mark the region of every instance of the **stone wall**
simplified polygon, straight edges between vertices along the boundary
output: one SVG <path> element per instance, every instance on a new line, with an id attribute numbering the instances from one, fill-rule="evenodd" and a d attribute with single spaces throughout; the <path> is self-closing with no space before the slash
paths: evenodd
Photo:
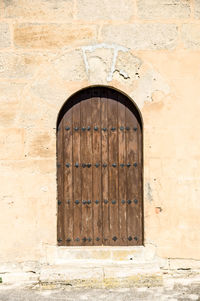
<path id="1" fill-rule="evenodd" d="M 80 89 L 92 85 L 106 85 L 116 88 L 131 97 L 142 113 L 144 125 L 144 205 L 145 245 L 153 245 L 156 249 L 157 255 L 163 258 L 200 259 L 200 221 L 199 217 L 200 203 L 200 125 L 199 121 L 200 103 L 200 0 L 41 0 L 0 0 L 0 7 L 0 184 L 0 218 L 1 222 L 0 237 L 0 261 L 31 261 L 44 260 L 46 246 L 56 246 L 56 120 L 60 109 L 69 96 Z"/>

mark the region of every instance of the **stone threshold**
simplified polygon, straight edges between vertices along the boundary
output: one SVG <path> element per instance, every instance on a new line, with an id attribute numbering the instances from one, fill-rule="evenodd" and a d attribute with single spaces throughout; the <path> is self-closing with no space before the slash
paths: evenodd
<path id="1" fill-rule="evenodd" d="M 150 246 L 136 246 L 138 247 L 126 246 L 127 247 L 121 246 L 116 247 L 112 246 L 106 246 L 74 247 L 65 247 L 51 246 L 47 245 L 45 249 L 45 256 L 47 261 L 51 264 L 64 264 L 73 261 L 80 261 L 95 262 L 99 262 L 101 261 L 107 263 L 109 262 L 114 263 L 119 263 L 123 262 L 124 264 L 133 262 L 138 263 L 146 263 L 158 261 L 156 254 L 156 250 L 154 246 L 148 245 Z"/>

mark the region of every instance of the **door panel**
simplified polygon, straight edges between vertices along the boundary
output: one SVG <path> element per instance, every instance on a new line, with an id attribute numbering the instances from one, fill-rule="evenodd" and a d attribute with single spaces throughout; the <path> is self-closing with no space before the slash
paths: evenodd
<path id="1" fill-rule="evenodd" d="M 98 87 L 83 90 L 76 94 L 72 99 L 67 102 L 67 106 L 63 108 L 59 117 L 57 135 L 57 153 L 58 211 L 58 220 L 57 225 L 58 245 L 77 246 L 108 245 L 141 245 L 143 241 L 143 215 L 142 192 L 142 130 L 140 117 L 132 102 L 125 96 L 111 89 Z"/>

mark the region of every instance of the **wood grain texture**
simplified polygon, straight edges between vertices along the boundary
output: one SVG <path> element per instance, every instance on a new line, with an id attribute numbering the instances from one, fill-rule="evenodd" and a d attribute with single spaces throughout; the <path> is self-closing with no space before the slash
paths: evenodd
<path id="1" fill-rule="evenodd" d="M 142 124 L 137 110 L 128 98 L 114 90 L 107 88 L 96 87 L 83 90 L 76 95 L 63 110 L 62 115 L 59 120 L 57 135 L 57 157 L 58 167 L 57 171 L 58 193 L 58 216 L 57 229 L 58 245 L 78 246 L 109 245 L 113 246 L 122 245 L 143 245 L 143 221 L 142 146 Z"/>

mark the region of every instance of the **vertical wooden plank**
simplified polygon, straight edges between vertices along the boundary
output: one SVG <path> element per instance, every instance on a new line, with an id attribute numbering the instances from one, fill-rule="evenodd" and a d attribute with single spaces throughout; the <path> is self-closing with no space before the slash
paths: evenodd
<path id="1" fill-rule="evenodd" d="M 118 216 L 118 134 L 117 128 L 118 124 L 117 118 L 118 114 L 117 109 L 118 111 L 117 101 L 113 99 L 117 99 L 117 95 L 115 92 L 108 90 L 108 116 L 109 138 L 109 208 L 110 230 L 110 235 L 111 239 L 110 244 L 113 245 L 118 245 L 119 233 L 118 225 L 119 221 Z"/>
<path id="2" fill-rule="evenodd" d="M 93 142 L 92 140 L 93 148 L 92 146 L 93 151 L 92 155 L 93 155 L 92 177 L 93 195 L 92 199 L 93 213 L 93 227 L 94 245 L 102 245 L 102 213 L 101 190 L 101 170 L 102 166 L 101 153 L 101 121 L 100 98 L 100 93 L 99 88 L 94 88 L 92 91 L 91 105 L 92 113 L 92 123 L 94 128 L 93 133 Z"/>
<path id="3" fill-rule="evenodd" d="M 109 204 L 108 202 L 109 198 L 109 194 L 108 183 L 109 185 L 108 176 L 109 165 L 108 150 L 108 137 L 109 133 L 108 118 L 107 114 L 108 106 L 107 93 L 106 89 L 102 89 L 101 92 L 101 125 L 102 131 L 101 142 L 102 164 L 102 171 L 101 169 L 102 175 L 101 174 L 102 180 L 102 199 L 101 197 L 102 205 L 102 223 L 103 227 L 102 231 L 103 239 L 103 245 L 110 245 L 110 230 L 109 209 Z"/>
<path id="4" fill-rule="evenodd" d="M 123 103 L 124 96 L 120 95 L 118 97 L 118 138 L 119 160 L 119 176 L 118 174 L 119 180 L 119 239 L 119 245 L 127 245 L 127 231 L 126 227 L 127 219 L 126 211 L 127 207 L 126 198 L 126 184 L 127 186 L 126 179 L 126 154 L 125 133 L 125 107 Z"/>
<path id="5" fill-rule="evenodd" d="M 92 208 L 92 169 L 90 165 L 92 162 L 92 151 L 93 153 L 92 144 L 92 137 L 94 129 L 92 124 L 91 109 L 91 94 L 89 90 L 83 91 L 83 99 L 80 104 L 81 106 L 81 158 L 82 168 L 81 166 L 82 174 L 82 221 L 82 241 L 81 245 L 93 245 L 93 230 L 92 213 L 93 215 Z M 90 127 L 90 130 L 87 128 Z"/>
<path id="6" fill-rule="evenodd" d="M 82 213 L 81 192 L 81 169 L 80 164 L 81 160 L 80 155 L 80 125 L 81 127 L 80 120 L 80 103 L 78 103 L 73 106 L 73 146 L 72 144 L 73 150 L 73 163 L 72 161 L 73 167 L 73 196 L 74 218 L 74 224 L 73 228 L 74 232 L 74 245 L 80 245 L 81 239 L 82 217 Z"/>
<path id="7" fill-rule="evenodd" d="M 58 245 L 64 245 L 65 241 L 64 240 L 64 208 L 63 189 L 63 140 L 63 122 L 62 119 L 58 127 L 57 134 L 57 199 L 57 239 Z"/>
<path id="8" fill-rule="evenodd" d="M 73 205 L 72 182 L 73 169 L 72 150 L 72 135 L 73 131 L 72 122 L 72 109 L 70 109 L 70 110 L 66 112 L 63 118 L 63 162 L 64 176 L 63 174 L 64 179 L 63 196 L 64 196 L 63 200 L 64 219 L 65 245 L 73 245 Z"/>
<path id="9" fill-rule="evenodd" d="M 138 150 L 137 154 L 138 160 L 138 201 L 137 205 L 138 217 L 138 233 L 140 233 L 139 237 L 138 238 L 138 245 L 142 245 L 143 243 L 144 238 L 143 227 L 143 160 L 142 153 L 143 155 L 142 148 L 143 150 L 142 139 L 142 130 L 141 126 L 138 121 L 137 126 L 138 127 L 134 127 L 134 131 L 135 131 L 137 136 Z"/>
<path id="10" fill-rule="evenodd" d="M 130 108 L 126 108 L 126 135 L 127 157 L 127 214 L 127 227 L 128 245 L 138 245 L 140 240 L 139 217 L 140 214 L 138 204 L 139 175 L 138 170 L 138 141 L 137 134 L 133 129 L 138 126 L 137 119 L 129 109 Z M 131 165 L 128 167 L 129 163 Z"/>

